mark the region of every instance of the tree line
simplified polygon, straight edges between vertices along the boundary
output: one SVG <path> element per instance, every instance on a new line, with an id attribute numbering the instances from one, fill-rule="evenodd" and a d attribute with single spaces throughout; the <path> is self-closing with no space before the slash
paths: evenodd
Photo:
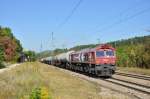
<path id="1" fill-rule="evenodd" d="M 10 28 L 6 27 L 1 27 L 0 25 L 0 64 L 2 68 L 2 62 L 5 61 L 7 62 L 12 61 L 16 61 L 19 55 L 19 51 L 20 53 L 23 49 L 21 44 L 19 40 L 16 38 L 15 37 L 12 32 Z"/>
<path id="2" fill-rule="evenodd" d="M 128 67 L 133 67 L 146 68 L 150 68 L 150 34 L 149 36 L 137 37 L 125 40 L 122 40 L 114 42 L 110 42 L 109 44 L 110 44 L 114 47 L 116 48 L 117 61 L 117 65 L 119 66 Z"/>
<path id="3" fill-rule="evenodd" d="M 8 27 L 4 27 L 0 26 L 0 68 L 4 67 L 3 62 L 17 62 L 19 58 L 21 53 L 23 53 L 27 56 L 31 57 L 30 60 L 35 60 L 35 52 L 33 51 L 27 51 L 23 52 L 23 48 L 20 42 L 21 41 L 17 39 L 13 34 L 10 28 Z"/>

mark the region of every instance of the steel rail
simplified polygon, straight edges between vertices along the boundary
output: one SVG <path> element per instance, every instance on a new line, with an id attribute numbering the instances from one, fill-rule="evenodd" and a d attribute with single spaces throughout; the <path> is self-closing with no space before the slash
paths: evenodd
<path id="1" fill-rule="evenodd" d="M 141 79 L 150 81 L 150 77 L 145 76 L 143 75 L 139 75 L 127 73 L 117 72 L 114 74 L 118 75 L 130 77 Z"/>
<path id="2" fill-rule="evenodd" d="M 137 88 L 124 84 L 121 84 L 121 83 L 110 80 L 106 79 L 102 79 L 105 81 L 118 85 L 131 89 L 136 91 L 141 92 L 145 94 L 148 94 L 149 96 L 150 92 L 150 91 L 148 91 Z"/>

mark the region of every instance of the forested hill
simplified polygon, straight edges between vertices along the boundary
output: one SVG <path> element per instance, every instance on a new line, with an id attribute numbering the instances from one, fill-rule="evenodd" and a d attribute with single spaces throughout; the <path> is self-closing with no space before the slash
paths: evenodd
<path id="1" fill-rule="evenodd" d="M 10 28 L 6 27 L 1 27 L 0 25 L 0 69 L 2 66 L 2 62 L 5 61 L 5 62 L 12 61 L 16 61 L 18 57 L 20 52 L 22 52 L 22 48 L 23 49 L 21 44 L 19 40 L 14 36 Z"/>
<path id="2" fill-rule="evenodd" d="M 150 68 L 150 39 L 150 35 L 147 36 L 137 37 L 121 40 L 110 42 L 106 43 L 109 44 L 116 48 L 117 58 L 118 58 L 117 65 L 120 66 L 135 67 L 146 68 Z M 90 44 L 88 45 L 82 45 L 76 46 L 72 48 L 68 49 L 55 49 L 53 54 L 56 54 L 54 55 L 61 53 L 71 50 L 75 50 L 76 51 L 87 48 L 92 48 L 98 45 L 99 44 Z M 38 54 L 42 57 L 49 56 L 51 55 L 51 51 L 45 51 L 47 52 L 43 52 L 40 54 Z"/>
<path id="3" fill-rule="evenodd" d="M 150 43 L 150 35 L 147 36 L 137 37 L 136 37 L 123 40 L 113 41 L 115 42 L 111 42 L 107 43 L 110 44 L 115 47 L 123 46 L 128 45 L 133 45 L 144 44 L 144 46 L 146 42 L 146 44 L 149 43 Z"/>
<path id="4" fill-rule="evenodd" d="M 149 43 L 150 43 L 150 35 L 147 36 L 137 37 L 126 39 L 119 40 L 117 41 L 110 42 L 106 43 L 109 44 L 113 46 L 114 47 L 124 46 L 129 45 L 133 45 L 144 44 L 144 46 L 146 42 L 146 44 Z M 76 51 L 87 48 L 92 48 L 97 46 L 99 44 L 91 44 L 87 45 L 82 45 L 76 46 L 72 48 L 68 49 L 71 50 L 75 50 Z"/>
<path id="5" fill-rule="evenodd" d="M 118 66 L 131 67 L 149 68 L 150 68 L 150 35 L 146 36 L 140 37 L 131 38 L 127 40 L 122 40 L 114 42 L 110 42 L 109 44 L 114 45 L 112 46 L 116 47 L 117 57 L 118 59 L 117 64 Z"/>

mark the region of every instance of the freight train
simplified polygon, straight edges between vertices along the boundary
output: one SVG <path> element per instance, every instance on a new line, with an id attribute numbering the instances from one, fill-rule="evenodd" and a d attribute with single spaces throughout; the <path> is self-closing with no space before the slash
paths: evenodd
<path id="1" fill-rule="evenodd" d="M 100 45 L 94 48 L 82 49 L 84 50 L 76 51 L 69 51 L 65 53 L 60 54 L 52 57 L 43 58 L 41 61 L 44 63 L 57 66 L 63 68 L 69 69 L 71 70 L 84 72 L 88 74 L 93 74 L 97 76 L 111 77 L 115 72 L 116 68 L 116 61 L 115 48 L 109 45 L 103 44 L 104 45 Z"/>

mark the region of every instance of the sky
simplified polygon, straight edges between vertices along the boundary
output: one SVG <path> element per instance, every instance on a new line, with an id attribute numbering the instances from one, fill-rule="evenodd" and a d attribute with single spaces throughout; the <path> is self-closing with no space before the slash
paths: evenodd
<path id="1" fill-rule="evenodd" d="M 132 37 L 139 36 L 150 35 L 150 32 L 146 31 L 146 30 L 150 29 L 150 0 L 0 0 L 0 25 L 3 27 L 10 27 L 13 33 L 21 42 L 24 48 L 27 49 L 37 51 L 37 52 L 47 50 L 52 50 L 56 48 L 69 48 L 78 45 L 88 44 L 103 43 L 117 40 L 130 38 Z M 52 31 L 53 33 L 53 42 L 52 39 Z"/>

